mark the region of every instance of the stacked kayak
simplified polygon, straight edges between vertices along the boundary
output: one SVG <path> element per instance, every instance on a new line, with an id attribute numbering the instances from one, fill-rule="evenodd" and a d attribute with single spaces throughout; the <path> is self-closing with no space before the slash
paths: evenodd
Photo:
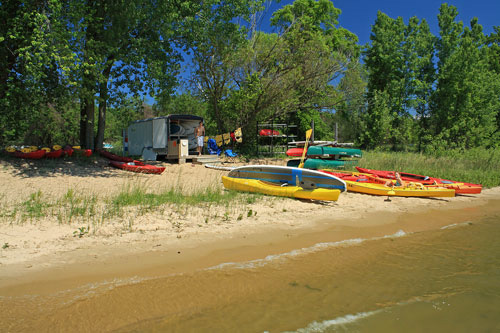
<path id="1" fill-rule="evenodd" d="M 361 157 L 362 153 L 360 149 L 340 147 L 336 147 L 314 146 L 310 146 L 307 151 L 307 157 L 329 158 L 350 157 Z"/>
<path id="2" fill-rule="evenodd" d="M 432 185 L 443 187 L 454 190 L 458 194 L 477 194 L 481 193 L 482 189 L 482 184 L 477 184 L 462 182 L 433 177 L 414 174 L 403 172 L 399 172 L 400 176 L 403 181 L 413 182 L 422 184 L 427 186 Z M 391 171 L 376 170 L 358 167 L 355 168 L 361 173 L 369 174 L 383 179 L 395 180 L 395 172 Z"/>
<path id="3" fill-rule="evenodd" d="M 145 164 L 139 161 L 127 162 L 115 161 L 111 160 L 109 163 L 111 166 L 122 169 L 128 171 L 139 173 L 156 174 L 161 174 L 165 169 L 165 167 L 159 167 L 151 165 Z"/>
<path id="4" fill-rule="evenodd" d="M 362 156 L 362 153 L 360 149 L 340 147 L 318 146 L 312 146 L 307 149 L 306 156 L 307 158 L 304 162 L 304 168 L 313 169 L 334 169 L 349 166 L 354 166 L 358 162 L 353 158 L 358 158 Z M 302 156 L 303 148 L 291 148 L 285 153 L 289 156 Z M 287 162 L 287 166 L 297 167 L 300 163 L 300 159 L 295 159 Z"/>

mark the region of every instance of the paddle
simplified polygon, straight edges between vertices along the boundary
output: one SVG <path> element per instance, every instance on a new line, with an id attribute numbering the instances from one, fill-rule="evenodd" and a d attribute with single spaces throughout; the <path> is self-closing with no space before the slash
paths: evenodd
<path id="1" fill-rule="evenodd" d="M 298 168 L 303 168 L 304 164 L 304 159 L 307 152 L 308 142 L 312 134 L 312 129 L 310 129 L 306 131 L 306 141 L 304 147 L 304 151 L 303 149 L 300 165 L 299 163 Z"/>

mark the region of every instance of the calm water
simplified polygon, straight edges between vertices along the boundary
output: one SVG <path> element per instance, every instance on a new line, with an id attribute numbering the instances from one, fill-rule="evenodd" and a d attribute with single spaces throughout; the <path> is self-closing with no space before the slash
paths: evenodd
<path id="1" fill-rule="evenodd" d="M 229 265 L 208 273 L 206 288 L 211 288 L 210 279 L 218 280 L 222 286 L 214 287 L 212 297 L 221 301 L 206 307 L 202 306 L 197 310 L 177 316 L 170 315 L 123 329 L 123 331 L 175 331 L 280 332 L 284 331 L 299 332 L 500 332 L 500 214 L 494 214 L 481 220 L 452 225 L 439 230 L 408 234 L 403 231 L 384 237 L 368 240 L 359 239 L 333 244 L 322 244 L 310 249 L 302 249 L 283 256 L 241 264 Z M 203 281 L 197 281 L 191 286 L 194 293 L 205 294 Z"/>
<path id="2" fill-rule="evenodd" d="M 391 235 L 369 239 L 354 239 L 341 242 L 323 243 L 286 253 L 248 262 L 226 264 L 188 274 L 182 274 L 142 281 L 111 288 L 101 293 L 84 292 L 48 299 L 9 300 L 6 316 L 14 316 L 30 307 L 41 312 L 10 326 L 11 330 L 70 331 L 165 332 L 500 332 L 500 202 L 496 200 L 496 207 L 479 219 L 453 224 L 437 230 L 406 234 L 404 230 Z M 132 325 L 122 325 L 131 318 L 138 321 Z M 41 309 L 49 309 L 45 314 Z"/>

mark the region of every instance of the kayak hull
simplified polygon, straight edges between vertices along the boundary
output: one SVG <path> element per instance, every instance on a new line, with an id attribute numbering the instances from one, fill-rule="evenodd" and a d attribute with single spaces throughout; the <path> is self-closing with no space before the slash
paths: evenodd
<path id="1" fill-rule="evenodd" d="M 285 184 L 289 186 L 297 186 L 308 189 L 318 188 L 333 189 L 338 189 L 345 192 L 346 188 L 345 182 L 334 176 L 313 170 L 283 166 L 265 165 L 248 165 L 236 168 L 230 171 L 228 176 L 234 178 L 253 179 L 281 185 Z"/>
<path id="2" fill-rule="evenodd" d="M 240 191 L 244 192 L 259 193 L 266 195 L 288 197 L 292 198 L 313 200 L 332 201 L 337 201 L 340 194 L 340 190 L 319 188 L 310 190 L 306 190 L 298 186 L 281 186 L 276 184 L 254 179 L 237 178 L 222 176 L 222 180 L 225 188 L 227 189 Z"/>
<path id="3" fill-rule="evenodd" d="M 145 164 L 141 162 L 137 161 L 131 162 L 125 163 L 127 162 L 114 161 L 110 161 L 110 165 L 114 167 L 119 168 L 124 170 L 138 173 L 155 174 L 161 174 L 165 169 L 165 167 L 158 167 L 151 165 Z"/>
<path id="4" fill-rule="evenodd" d="M 403 181 L 417 182 L 426 185 L 437 185 L 452 189 L 454 189 L 457 194 L 477 194 L 481 193 L 482 189 L 482 185 L 478 184 L 468 183 L 444 179 L 433 177 L 401 172 L 400 175 Z M 376 170 L 358 167 L 355 168 L 360 172 L 370 174 L 378 177 L 391 180 L 395 180 L 395 173 L 391 171 Z"/>
<path id="5" fill-rule="evenodd" d="M 60 158 L 63 154 L 64 153 L 62 149 L 58 149 L 60 150 L 53 150 L 49 152 L 48 151 L 45 155 L 46 158 Z"/>
<path id="6" fill-rule="evenodd" d="M 28 159 L 40 159 L 44 157 L 46 153 L 46 151 L 44 150 L 37 150 L 35 151 L 26 153 L 17 151 L 13 153 L 14 156 L 19 158 Z"/>
<path id="7" fill-rule="evenodd" d="M 348 166 L 354 165 L 358 162 L 355 160 L 347 160 L 325 159 L 311 158 L 307 158 L 304 163 L 304 168 L 309 169 L 317 170 L 318 169 L 333 169 Z M 287 166 L 293 166 L 297 167 L 300 163 L 300 159 L 295 159 L 287 161 Z"/>
<path id="8" fill-rule="evenodd" d="M 102 149 L 98 149 L 97 152 L 102 156 L 109 159 L 114 161 L 125 162 L 131 162 L 135 161 L 133 159 L 129 157 L 121 156 L 114 154 L 108 151 Z"/>
<path id="9" fill-rule="evenodd" d="M 344 157 L 361 157 L 362 153 L 360 149 L 350 148 L 338 147 L 316 146 L 310 146 L 307 151 L 307 157 L 324 157 L 326 158 L 335 156 Z"/>
<path id="10" fill-rule="evenodd" d="M 401 187 L 396 186 L 392 187 L 381 184 L 377 184 L 365 182 L 359 182 L 346 180 L 347 188 L 348 191 L 367 194 L 385 196 L 417 197 L 454 197 L 456 192 L 452 189 L 433 187 L 428 187 L 415 185 L 406 187 L 400 186 Z"/>

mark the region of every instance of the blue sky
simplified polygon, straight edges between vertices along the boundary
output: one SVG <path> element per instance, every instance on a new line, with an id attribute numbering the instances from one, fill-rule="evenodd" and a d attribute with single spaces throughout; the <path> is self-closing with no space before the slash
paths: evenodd
<path id="1" fill-rule="evenodd" d="M 452 0 L 448 1 L 426 0 L 342 0 L 333 0 L 333 5 L 343 11 L 339 18 L 339 25 L 349 30 L 358 36 L 360 45 L 370 42 L 371 27 L 374 23 L 379 10 L 393 18 L 401 16 L 407 24 L 410 17 L 416 16 L 420 19 L 426 18 L 432 33 L 437 36 L 439 35 L 439 29 L 437 20 L 437 16 L 439 12 L 440 5 L 445 2 L 456 7 L 458 11 L 458 15 L 457 20 L 462 21 L 465 26 L 469 26 L 470 21 L 473 17 L 477 17 L 479 22 L 483 27 L 484 34 L 490 34 L 493 30 L 493 26 L 500 26 L 500 0 Z M 293 3 L 295 0 L 282 0 L 280 3 L 272 2 L 271 7 L 266 14 L 259 28 L 269 32 L 269 20 L 273 12 L 286 5 Z M 185 76 L 189 70 L 189 63 L 185 63 L 183 70 Z M 151 104 L 155 101 L 151 98 L 146 96 L 146 101 Z"/>
<path id="2" fill-rule="evenodd" d="M 420 19 L 425 18 L 430 25 L 431 31 L 434 35 L 438 35 L 439 31 L 437 19 L 440 5 L 445 2 L 456 7 L 459 15 L 457 19 L 464 22 L 464 26 L 469 26 L 469 22 L 473 17 L 477 17 L 479 22 L 483 27 L 483 31 L 487 34 L 493 32 L 493 26 L 500 26 L 500 0 L 455 0 L 447 1 L 425 0 L 356 0 L 333 0 L 333 5 L 343 11 L 339 18 L 339 24 L 357 35 L 361 45 L 369 42 L 371 26 L 375 21 L 378 9 L 393 18 L 401 16 L 407 24 L 410 17 L 416 16 Z M 285 5 L 293 3 L 293 0 L 283 0 L 279 4 L 273 3 L 270 13 Z"/>

